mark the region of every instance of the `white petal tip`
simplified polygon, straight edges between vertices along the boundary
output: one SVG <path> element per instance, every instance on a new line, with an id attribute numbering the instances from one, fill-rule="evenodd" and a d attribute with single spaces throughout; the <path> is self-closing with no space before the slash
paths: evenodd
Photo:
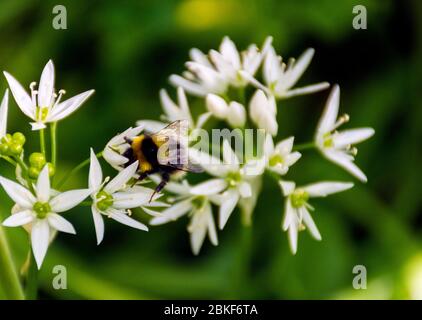
<path id="1" fill-rule="evenodd" d="M 46 127 L 46 125 L 42 123 L 33 122 L 31 123 L 30 123 L 32 131 L 39 131 L 37 130 L 45 129 Z"/>

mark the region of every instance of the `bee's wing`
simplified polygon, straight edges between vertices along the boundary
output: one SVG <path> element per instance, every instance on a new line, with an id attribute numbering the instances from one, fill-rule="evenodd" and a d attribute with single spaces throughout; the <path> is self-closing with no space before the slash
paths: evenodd
<path id="1" fill-rule="evenodd" d="M 188 146 L 183 144 L 179 141 L 175 141 L 171 139 L 167 143 L 163 144 L 159 149 L 157 153 L 157 158 L 158 162 L 162 165 L 168 166 L 179 170 L 197 173 L 204 171 L 202 167 L 198 165 L 193 163 L 189 160 L 188 153 Z"/>
<path id="2" fill-rule="evenodd" d="M 189 124 L 188 120 L 178 120 L 173 122 L 152 136 L 154 141 L 159 147 L 157 155 L 158 162 L 162 165 L 169 166 L 179 170 L 194 172 L 203 172 L 203 168 L 190 162 L 188 156 L 188 128 Z"/>
<path id="3" fill-rule="evenodd" d="M 200 166 L 196 164 L 190 163 L 192 162 L 189 162 L 185 163 L 178 164 L 174 163 L 170 163 L 166 164 L 168 166 L 174 168 L 178 170 L 195 173 L 199 173 L 204 172 L 204 169 Z"/>
<path id="4" fill-rule="evenodd" d="M 186 139 L 187 141 L 188 135 L 189 121 L 187 120 L 178 120 L 171 123 L 162 129 L 158 132 L 154 134 L 152 134 L 152 136 L 155 140 L 167 142 L 169 139 L 173 139 L 175 141 L 181 141 Z"/>
<path id="5" fill-rule="evenodd" d="M 183 169 L 180 170 L 196 173 L 200 173 L 205 171 L 204 170 L 200 165 L 194 164 L 189 162 Z"/>

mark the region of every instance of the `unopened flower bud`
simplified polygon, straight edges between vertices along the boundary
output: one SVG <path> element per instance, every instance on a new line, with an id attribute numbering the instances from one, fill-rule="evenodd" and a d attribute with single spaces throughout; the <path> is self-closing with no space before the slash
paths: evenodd
<path id="1" fill-rule="evenodd" d="M 47 163 L 49 172 L 49 176 L 51 177 L 55 175 L 56 170 L 54 165 L 51 163 Z"/>
<path id="2" fill-rule="evenodd" d="M 1 143 L 0 146 L 0 154 L 5 155 L 7 155 L 9 151 L 9 147 L 7 143 Z"/>
<path id="3" fill-rule="evenodd" d="M 38 168 L 34 167 L 29 167 L 28 172 L 29 177 L 32 179 L 37 179 L 40 172 L 40 170 Z"/>
<path id="4" fill-rule="evenodd" d="M 208 94 L 206 98 L 206 105 L 208 110 L 216 117 L 221 119 L 225 119 L 227 115 L 228 111 L 228 106 L 225 100 L 221 97 L 214 94 Z"/>
<path id="5" fill-rule="evenodd" d="M 243 105 L 237 102 L 232 102 L 230 103 L 227 116 L 227 120 L 230 125 L 234 127 L 243 127 L 246 121 L 246 111 Z"/>
<path id="6" fill-rule="evenodd" d="M 9 152 L 12 154 L 17 156 L 21 154 L 23 150 L 22 144 L 16 143 L 14 142 L 9 145 Z"/>
<path id="7" fill-rule="evenodd" d="M 29 160 L 31 167 L 38 168 L 36 169 L 41 170 L 44 166 L 46 164 L 46 160 L 44 155 L 41 153 L 37 152 L 30 154 Z"/>
<path id="8" fill-rule="evenodd" d="M 12 138 L 14 142 L 19 144 L 23 146 L 25 144 L 26 140 L 25 136 L 21 132 L 17 132 L 13 134 Z"/>

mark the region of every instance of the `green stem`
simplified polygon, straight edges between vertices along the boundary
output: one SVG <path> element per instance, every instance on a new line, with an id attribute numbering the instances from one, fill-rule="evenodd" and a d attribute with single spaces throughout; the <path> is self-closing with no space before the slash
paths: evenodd
<path id="1" fill-rule="evenodd" d="M 21 167 L 22 171 L 26 174 L 28 170 L 28 168 L 24 161 L 18 156 L 16 156 L 15 159 L 17 163 Z"/>
<path id="2" fill-rule="evenodd" d="M 233 280 L 235 281 L 235 286 L 237 290 L 237 297 L 249 298 L 250 291 L 249 288 L 250 288 L 248 279 L 250 279 L 250 268 L 252 260 L 253 236 L 252 232 L 253 228 L 249 225 L 250 226 L 243 226 L 241 231 L 240 240 L 237 256 L 234 267 L 236 275 L 233 276 Z"/>
<path id="3" fill-rule="evenodd" d="M 51 137 L 51 161 L 54 167 L 56 166 L 57 154 L 57 136 L 56 138 L 57 130 L 57 122 L 53 122 L 50 127 Z"/>
<path id="4" fill-rule="evenodd" d="M 14 158 L 19 166 L 21 167 L 22 171 L 22 175 L 23 177 L 26 181 L 30 190 L 34 191 L 32 182 L 29 176 L 28 167 L 25 163 L 23 159 L 22 160 L 19 156 L 15 156 Z"/>
<path id="5" fill-rule="evenodd" d="M 270 170 L 266 170 L 265 173 L 271 178 L 278 183 L 279 182 L 282 180 L 281 176 L 275 172 L 274 172 Z"/>
<path id="6" fill-rule="evenodd" d="M 38 271 L 35 259 L 32 253 L 31 248 L 29 254 L 30 255 L 29 260 L 29 269 L 28 269 L 26 285 L 25 292 L 25 296 L 27 300 L 33 300 L 37 299 L 38 287 Z"/>
<path id="7" fill-rule="evenodd" d="M 90 158 L 89 158 L 85 160 L 72 169 L 67 175 L 63 177 L 57 185 L 58 190 L 59 189 L 65 184 L 67 180 L 78 172 L 90 163 Z M 100 152 L 96 154 L 97 159 L 98 158 L 102 157 L 102 152 Z"/>
<path id="8" fill-rule="evenodd" d="M 40 147 L 41 151 L 46 158 L 46 152 L 45 135 L 45 129 L 41 129 L 40 131 L 39 129 L 40 135 Z"/>
<path id="9" fill-rule="evenodd" d="M 307 142 L 309 143 L 299 144 L 294 146 L 293 150 L 296 151 L 310 149 L 315 148 L 316 146 L 314 142 Z"/>
<path id="10" fill-rule="evenodd" d="M 6 161 L 11 164 L 11 165 L 16 167 L 17 163 L 11 158 L 7 156 L 0 156 L 0 158 L 4 159 Z"/>
<path id="11" fill-rule="evenodd" d="M 240 87 L 238 90 L 238 94 L 241 105 L 242 103 L 245 107 L 246 100 L 245 99 L 245 87 Z"/>
<path id="12" fill-rule="evenodd" d="M 23 300 L 24 296 L 21 284 L 19 279 L 18 274 L 13 261 L 9 247 L 6 236 L 3 229 L 1 225 L 0 226 L 0 286 L 5 290 L 3 290 L 6 295 L 9 299 L 19 300 Z"/>

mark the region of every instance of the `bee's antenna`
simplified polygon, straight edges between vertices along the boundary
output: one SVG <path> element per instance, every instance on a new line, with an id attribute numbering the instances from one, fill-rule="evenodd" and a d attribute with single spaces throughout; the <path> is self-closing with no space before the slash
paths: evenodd
<path id="1" fill-rule="evenodd" d="M 131 145 L 133 141 L 133 140 L 127 137 L 124 137 L 125 142 Z"/>

